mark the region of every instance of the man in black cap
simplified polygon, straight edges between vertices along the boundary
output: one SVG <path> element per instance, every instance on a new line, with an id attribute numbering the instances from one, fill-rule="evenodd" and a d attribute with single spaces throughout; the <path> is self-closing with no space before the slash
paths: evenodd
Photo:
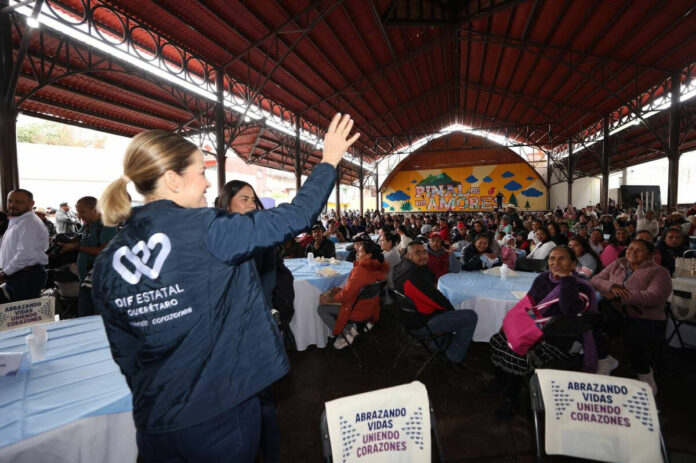
<path id="1" fill-rule="evenodd" d="M 313 253 L 314 257 L 319 257 L 330 258 L 335 257 L 335 246 L 332 241 L 324 237 L 324 230 L 322 226 L 317 224 L 312 227 L 311 231 L 314 241 L 307 246 L 307 254 Z"/>

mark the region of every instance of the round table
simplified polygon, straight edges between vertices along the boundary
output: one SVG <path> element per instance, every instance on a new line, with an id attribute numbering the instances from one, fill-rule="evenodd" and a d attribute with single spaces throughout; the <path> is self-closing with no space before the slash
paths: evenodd
<path id="1" fill-rule="evenodd" d="M 353 268 L 353 264 L 349 262 L 338 261 L 336 265 L 330 265 L 326 266 L 314 264 L 308 264 L 307 259 L 286 259 L 284 263 L 292 273 L 294 278 L 294 290 L 295 294 L 294 305 L 295 313 L 290 325 L 294 335 L 298 351 L 302 351 L 313 344 L 320 348 L 326 347 L 327 338 L 332 333 L 319 317 L 317 313 L 320 294 L 334 287 L 343 286 Z M 329 267 L 339 272 L 335 277 L 324 277 L 317 274 L 318 270 Z"/>
<path id="2" fill-rule="evenodd" d="M 505 315 L 529 290 L 538 273 L 515 271 L 518 276 L 502 280 L 498 275 L 491 275 L 482 271 L 465 271 L 458 273 L 449 273 L 442 276 L 438 282 L 438 288 L 448 299 L 456 309 L 466 309 L 475 311 L 479 317 L 473 340 L 479 342 L 488 342 L 491 336 L 500 329 Z"/>

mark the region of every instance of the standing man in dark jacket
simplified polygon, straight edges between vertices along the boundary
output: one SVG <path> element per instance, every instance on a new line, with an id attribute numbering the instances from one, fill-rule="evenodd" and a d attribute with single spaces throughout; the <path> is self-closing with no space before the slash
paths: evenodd
<path id="1" fill-rule="evenodd" d="M 455 310 L 447 298 L 437 289 L 435 275 L 428 267 L 428 254 L 424 244 L 414 240 L 408 245 L 406 257 L 394 268 L 394 288 L 412 300 L 420 313 L 430 317 L 427 325 L 433 333 L 456 333 L 446 353 L 447 358 L 455 364 L 461 364 L 464 359 L 477 324 L 477 314 L 470 310 Z M 422 335 L 427 333 L 424 327 Z"/>
<path id="2" fill-rule="evenodd" d="M 312 227 L 311 231 L 314 241 L 307 246 L 307 254 L 312 253 L 316 257 L 330 258 L 335 257 L 335 244 L 330 240 L 325 238 L 324 235 L 322 226 L 317 224 Z"/>

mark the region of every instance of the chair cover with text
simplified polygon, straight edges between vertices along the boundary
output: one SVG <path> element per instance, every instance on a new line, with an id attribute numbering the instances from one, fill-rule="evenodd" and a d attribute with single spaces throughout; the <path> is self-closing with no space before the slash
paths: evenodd
<path id="1" fill-rule="evenodd" d="M 372 463 L 377 462 L 413 462 L 426 463 L 431 461 L 431 418 L 429 400 L 425 386 L 417 380 L 408 384 L 341 398 L 326 403 L 326 417 L 330 447 L 330 455 L 325 447 L 324 453 L 328 459 L 332 455 L 335 462 L 347 463 L 352 462 Z M 442 454 L 435 434 L 438 451 Z"/>
<path id="2" fill-rule="evenodd" d="M 541 409 L 545 410 L 545 450 L 547 454 L 558 454 L 600 461 L 620 463 L 661 463 L 665 453 L 655 401 L 649 386 L 643 382 L 631 379 L 550 369 L 537 369 L 530 386 L 537 444 L 537 459 L 541 460 L 541 442 L 537 416 Z M 536 396 L 540 390 L 541 396 Z"/>

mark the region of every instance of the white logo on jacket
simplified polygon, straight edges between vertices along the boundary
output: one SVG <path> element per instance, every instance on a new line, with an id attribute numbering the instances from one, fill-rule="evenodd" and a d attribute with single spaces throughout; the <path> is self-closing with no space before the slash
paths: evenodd
<path id="1" fill-rule="evenodd" d="M 139 282 L 142 274 L 153 280 L 158 278 L 163 265 L 171 250 L 171 243 L 167 235 L 163 233 L 156 233 L 150 237 L 146 243 L 142 240 L 137 243 L 131 248 L 127 246 L 123 246 L 114 253 L 112 260 L 112 266 L 121 276 L 124 280 L 131 284 L 135 284 Z M 161 245 L 159 252 L 156 256 L 151 266 L 147 266 L 151 256 L 151 250 L 153 251 L 158 244 Z M 123 264 L 123 257 L 135 266 L 135 272 L 132 271 Z"/>

